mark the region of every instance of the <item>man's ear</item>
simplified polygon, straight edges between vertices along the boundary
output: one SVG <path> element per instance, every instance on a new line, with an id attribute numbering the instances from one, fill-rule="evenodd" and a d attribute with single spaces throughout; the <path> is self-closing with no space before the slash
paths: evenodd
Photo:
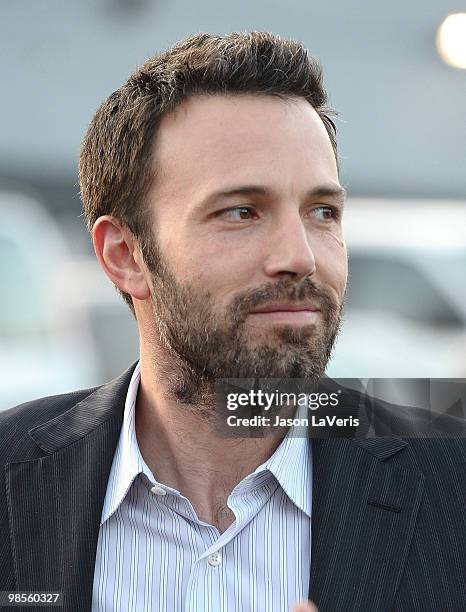
<path id="1" fill-rule="evenodd" d="M 147 271 L 143 270 L 142 259 L 139 255 L 139 249 L 137 241 L 132 232 L 117 219 L 109 215 L 104 215 L 97 219 L 92 230 L 92 236 L 95 252 L 100 265 L 108 277 L 120 290 L 139 300 L 144 300 L 150 297 L 150 288 L 146 279 Z"/>

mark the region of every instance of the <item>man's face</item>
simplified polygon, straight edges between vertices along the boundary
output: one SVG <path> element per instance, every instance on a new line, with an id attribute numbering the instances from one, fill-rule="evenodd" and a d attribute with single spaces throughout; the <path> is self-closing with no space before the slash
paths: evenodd
<path id="1" fill-rule="evenodd" d="M 151 275 L 154 322 L 164 343 L 190 373 L 191 383 L 177 389 L 178 398 L 190 403 L 197 381 L 241 377 L 320 377 L 324 372 L 339 326 L 347 276 L 347 257 L 341 226 L 343 196 L 331 143 L 319 116 L 304 99 L 282 100 L 269 95 L 192 97 L 162 120 L 155 142 L 157 172 L 150 198 L 155 240 L 151 251 L 146 258 Z M 305 310 L 290 312 L 295 307 Z"/>

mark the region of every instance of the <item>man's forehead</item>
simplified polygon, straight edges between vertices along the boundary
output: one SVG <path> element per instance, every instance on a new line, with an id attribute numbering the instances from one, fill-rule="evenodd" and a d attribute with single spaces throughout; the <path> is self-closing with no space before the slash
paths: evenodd
<path id="1" fill-rule="evenodd" d="M 229 143 L 240 143 L 245 147 L 267 139 L 298 135 L 304 130 L 312 137 L 309 142 L 309 147 L 318 140 L 320 144 L 327 142 L 331 146 L 325 127 L 315 109 L 303 98 L 283 98 L 271 95 L 255 94 L 235 94 L 233 95 L 196 95 L 183 102 L 175 110 L 163 117 L 160 123 L 156 140 L 156 149 L 158 153 L 165 156 L 176 149 L 181 151 L 189 145 L 205 148 L 212 146 L 220 147 Z"/>
<path id="2" fill-rule="evenodd" d="M 177 110 L 162 119 L 155 142 L 156 175 L 162 179 L 173 180 L 180 183 L 203 178 L 204 182 L 216 174 L 237 183 L 257 182 L 256 170 L 271 168 L 280 168 L 280 172 L 286 172 L 289 165 L 294 165 L 297 173 L 326 174 L 318 182 L 338 181 L 338 173 L 333 149 L 325 127 L 317 113 L 304 98 L 284 100 L 273 95 L 233 95 L 197 96 L 184 102 Z"/>

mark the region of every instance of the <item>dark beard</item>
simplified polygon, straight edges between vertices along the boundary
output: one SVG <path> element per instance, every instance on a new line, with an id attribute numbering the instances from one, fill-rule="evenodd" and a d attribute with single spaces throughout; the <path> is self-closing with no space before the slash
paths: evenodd
<path id="1" fill-rule="evenodd" d="M 324 373 L 340 328 L 342 307 L 325 288 L 317 286 L 312 279 L 306 278 L 299 284 L 283 280 L 238 294 L 223 314 L 216 310 L 212 295 L 191 283 L 179 283 L 158 250 L 152 245 L 144 255 L 153 280 L 153 313 L 159 336 L 174 362 L 170 371 L 164 370 L 169 393 L 181 403 L 200 406 L 212 406 L 215 381 L 224 378 L 302 378 L 318 380 Z M 266 337 L 261 330 L 261 338 L 253 342 L 245 321 L 251 309 L 277 300 L 298 301 L 312 298 L 320 308 L 322 316 L 322 324 L 296 327 L 289 325 L 272 325 Z M 156 364 L 163 369 L 163 364 Z"/>

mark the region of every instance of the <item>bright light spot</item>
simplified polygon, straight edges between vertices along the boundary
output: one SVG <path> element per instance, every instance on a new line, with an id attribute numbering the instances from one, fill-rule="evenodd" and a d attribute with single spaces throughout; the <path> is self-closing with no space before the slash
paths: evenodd
<path id="1" fill-rule="evenodd" d="M 445 62 L 457 68 L 466 69 L 466 13 L 455 13 L 447 16 L 438 28 L 436 41 L 439 54 Z"/>

